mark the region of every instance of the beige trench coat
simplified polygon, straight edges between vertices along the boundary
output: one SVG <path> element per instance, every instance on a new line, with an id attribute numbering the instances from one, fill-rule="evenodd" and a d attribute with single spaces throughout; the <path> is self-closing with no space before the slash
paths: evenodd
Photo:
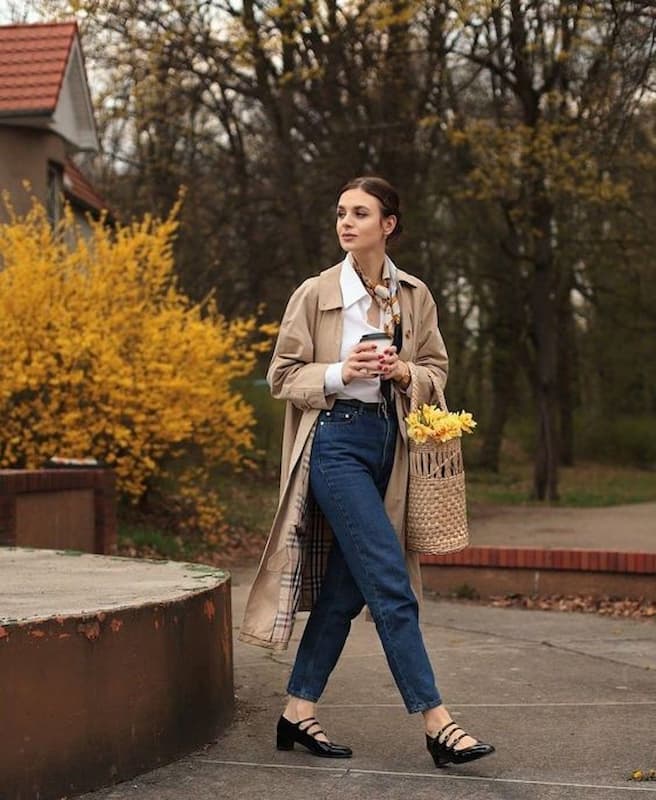
<path id="1" fill-rule="evenodd" d="M 319 590 L 332 535 L 325 519 L 313 500 L 309 488 L 309 458 L 315 426 L 320 410 L 332 408 L 336 396 L 324 394 L 324 374 L 328 365 L 340 360 L 343 308 L 338 264 L 305 281 L 292 295 L 284 315 L 267 377 L 273 397 L 286 400 L 282 450 L 279 504 L 248 601 L 239 636 L 242 641 L 278 650 L 287 649 L 297 611 L 310 610 Z M 397 275 L 402 322 L 402 345 L 399 358 L 416 366 L 419 402 L 437 402 L 435 383 L 443 388 L 446 382 L 448 359 L 438 325 L 436 306 L 427 285 L 399 268 Z M 409 411 L 409 397 L 395 388 L 394 399 L 399 422 L 394 464 L 384 500 L 385 508 L 404 549 L 408 462 L 406 434 L 403 418 Z M 406 552 L 406 562 L 414 593 L 421 600 L 421 578 L 417 553 Z"/>

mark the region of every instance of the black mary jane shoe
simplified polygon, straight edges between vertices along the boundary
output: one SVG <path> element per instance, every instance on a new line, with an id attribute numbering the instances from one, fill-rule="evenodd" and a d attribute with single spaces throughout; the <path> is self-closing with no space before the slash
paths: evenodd
<path id="1" fill-rule="evenodd" d="M 277 750 L 292 750 L 297 742 L 305 747 L 314 755 L 326 758 L 348 758 L 352 757 L 352 751 L 349 747 L 315 739 L 317 735 L 323 732 L 316 718 L 312 717 L 293 723 L 281 715 L 277 725 Z M 301 724 L 306 726 L 301 728 Z"/>
<path id="2" fill-rule="evenodd" d="M 476 760 L 495 752 L 495 748 L 489 744 L 478 742 L 470 746 L 456 750 L 455 746 L 468 734 L 453 721 L 445 725 L 434 738 L 426 734 L 427 748 L 433 759 L 436 767 L 446 767 L 449 763 L 461 764 Z"/>

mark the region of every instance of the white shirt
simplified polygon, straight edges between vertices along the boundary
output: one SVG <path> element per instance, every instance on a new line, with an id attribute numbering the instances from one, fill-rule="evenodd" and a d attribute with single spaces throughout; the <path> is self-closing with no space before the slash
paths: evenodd
<path id="1" fill-rule="evenodd" d="M 346 386 L 342 379 L 342 369 L 347 356 L 364 334 L 383 332 L 382 311 L 377 305 L 379 313 L 379 327 L 372 326 L 367 320 L 367 313 L 373 301 L 353 267 L 352 258 L 350 252 L 341 264 L 340 283 L 343 305 L 343 329 L 340 353 L 340 361 L 327 366 L 324 378 L 324 389 L 326 395 L 336 394 L 337 399 L 355 399 L 367 402 L 381 402 L 383 398 L 380 378 L 355 378 Z M 390 259 L 386 256 L 391 276 L 395 275 L 396 269 Z"/>

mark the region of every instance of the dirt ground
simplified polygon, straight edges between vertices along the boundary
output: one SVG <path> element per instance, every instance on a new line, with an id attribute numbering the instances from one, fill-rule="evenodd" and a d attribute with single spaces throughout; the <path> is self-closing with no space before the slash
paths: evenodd
<path id="1" fill-rule="evenodd" d="M 521 546 L 552 548 L 575 548 L 640 552 L 656 552 L 656 503 L 640 503 L 628 505 L 597 508 L 576 508 L 487 505 L 474 505 L 470 511 L 470 523 L 471 543 L 475 545 Z"/>

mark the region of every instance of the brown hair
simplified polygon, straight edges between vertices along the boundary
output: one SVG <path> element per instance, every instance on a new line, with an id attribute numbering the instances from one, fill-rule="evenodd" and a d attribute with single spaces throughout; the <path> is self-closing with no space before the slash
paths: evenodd
<path id="1" fill-rule="evenodd" d="M 340 189 L 339 196 L 346 191 L 358 188 L 373 196 L 380 202 L 383 217 L 396 216 L 396 226 L 388 238 L 390 241 L 398 237 L 402 232 L 400 205 L 399 195 L 392 185 L 383 178 L 375 176 L 360 176 L 349 181 Z"/>

